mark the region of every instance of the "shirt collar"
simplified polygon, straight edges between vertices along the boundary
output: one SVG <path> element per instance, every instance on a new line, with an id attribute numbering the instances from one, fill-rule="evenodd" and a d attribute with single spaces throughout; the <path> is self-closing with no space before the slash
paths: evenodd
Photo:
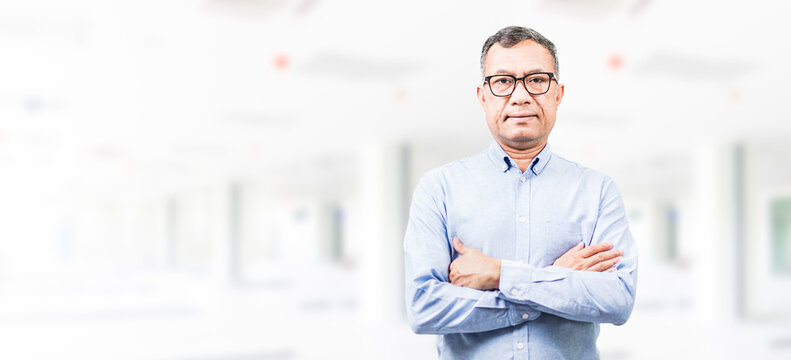
<path id="1" fill-rule="evenodd" d="M 508 172 L 512 167 L 516 167 L 516 163 L 510 157 L 494 139 L 487 151 L 489 159 L 503 172 Z M 533 173 L 537 175 L 541 173 L 549 161 L 552 155 L 549 144 L 547 144 L 533 160 L 530 168 Z"/>

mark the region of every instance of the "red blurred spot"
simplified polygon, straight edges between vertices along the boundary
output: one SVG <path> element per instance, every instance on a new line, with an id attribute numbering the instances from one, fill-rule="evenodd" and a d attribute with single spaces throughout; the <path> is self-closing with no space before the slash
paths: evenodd
<path id="1" fill-rule="evenodd" d="M 608 67 L 612 70 L 615 71 L 620 70 L 624 65 L 624 57 L 620 54 L 615 53 L 617 54 L 612 54 L 608 57 L 607 62 Z"/>
<path id="2" fill-rule="evenodd" d="M 738 103 L 742 96 L 740 91 L 736 89 L 732 89 L 729 95 L 729 98 L 732 103 Z"/>
<path id="3" fill-rule="evenodd" d="M 398 103 L 404 103 L 406 100 L 407 96 L 407 92 L 403 89 L 400 89 L 396 91 L 394 95 L 394 100 Z"/>
<path id="4" fill-rule="evenodd" d="M 273 65 L 276 70 L 286 70 L 288 67 L 290 63 L 290 58 L 285 54 L 279 54 L 274 57 L 273 61 Z"/>

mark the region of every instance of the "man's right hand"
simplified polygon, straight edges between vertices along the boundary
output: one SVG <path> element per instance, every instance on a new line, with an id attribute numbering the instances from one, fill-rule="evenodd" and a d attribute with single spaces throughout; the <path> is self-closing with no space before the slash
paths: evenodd
<path id="1" fill-rule="evenodd" d="M 614 265 L 622 259 L 623 251 L 616 249 L 612 249 L 613 244 L 609 243 L 594 244 L 586 248 L 584 243 L 581 242 L 556 259 L 553 265 L 565 267 L 575 270 L 601 271 L 606 271 L 611 272 L 615 270 Z"/>

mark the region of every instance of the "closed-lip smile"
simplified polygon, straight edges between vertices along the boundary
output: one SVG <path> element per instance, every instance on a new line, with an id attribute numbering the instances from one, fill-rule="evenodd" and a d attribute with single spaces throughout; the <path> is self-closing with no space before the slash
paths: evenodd
<path id="1" fill-rule="evenodd" d="M 532 117 L 536 117 L 536 115 L 534 114 L 528 113 L 525 113 L 521 114 L 513 114 L 507 115 L 506 119 L 510 118 L 521 119 L 527 119 Z"/>

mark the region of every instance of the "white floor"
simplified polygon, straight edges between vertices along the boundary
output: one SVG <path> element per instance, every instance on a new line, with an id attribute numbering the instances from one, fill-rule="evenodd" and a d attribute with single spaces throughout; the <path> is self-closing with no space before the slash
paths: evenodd
<path id="1" fill-rule="evenodd" d="M 291 285 L 272 288 L 253 288 L 219 291 L 207 288 L 167 295 L 160 293 L 109 293 L 101 295 L 21 296 L 0 296 L 0 359 L 77 359 L 194 360 L 311 359 L 435 359 L 434 336 L 412 334 L 403 318 L 388 324 L 375 324 L 361 316 L 360 303 L 351 293 L 342 291 L 325 296 L 304 291 L 312 286 Z M 632 318 L 625 326 L 603 325 L 599 341 L 602 359 L 791 359 L 791 323 L 721 323 L 715 325 L 697 324 L 695 303 L 684 297 L 686 290 L 677 288 L 675 295 L 667 286 L 645 277 Z"/>

